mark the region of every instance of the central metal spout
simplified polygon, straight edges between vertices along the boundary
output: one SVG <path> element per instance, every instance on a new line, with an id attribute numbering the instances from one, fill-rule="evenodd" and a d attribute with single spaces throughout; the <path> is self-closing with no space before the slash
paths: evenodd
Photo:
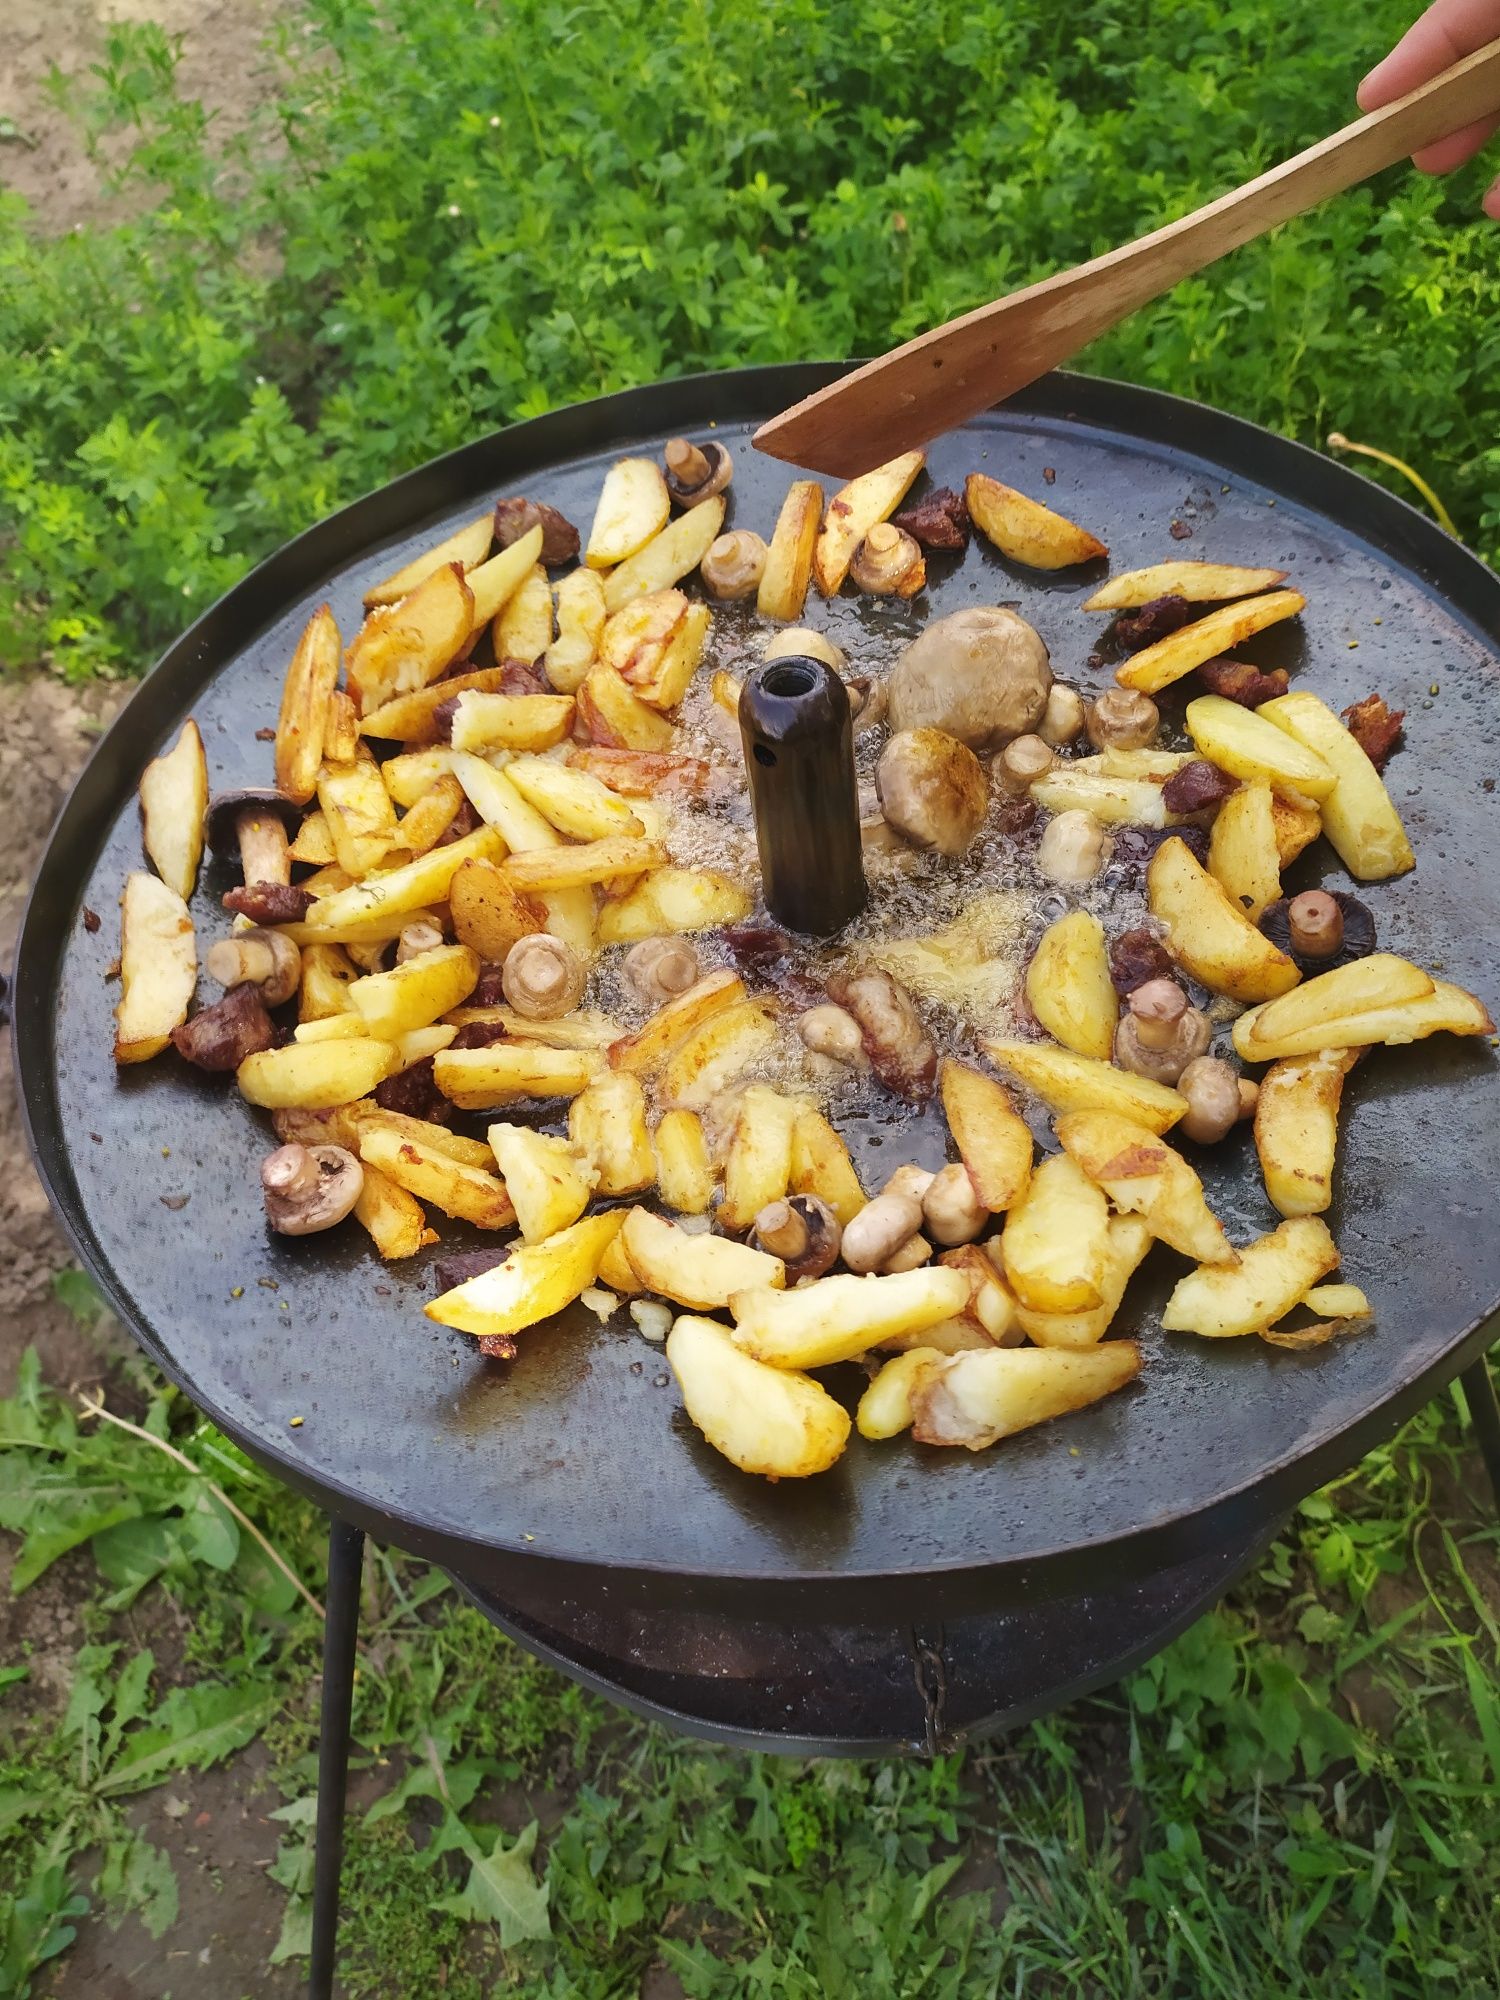
<path id="1" fill-rule="evenodd" d="M 826 663 L 807 656 L 791 656 L 763 665 L 747 678 L 740 697 L 739 716 L 767 908 L 776 921 L 790 930 L 820 936 L 832 935 L 859 914 L 866 904 L 850 703 L 844 682 Z"/>

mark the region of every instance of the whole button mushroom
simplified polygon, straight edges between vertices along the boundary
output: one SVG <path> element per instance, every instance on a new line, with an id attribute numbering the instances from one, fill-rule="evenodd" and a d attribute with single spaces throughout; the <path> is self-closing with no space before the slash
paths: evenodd
<path id="1" fill-rule="evenodd" d="M 304 1146 L 293 1142 L 274 1151 L 261 1164 L 261 1182 L 267 1218 L 271 1228 L 279 1234 L 302 1235 L 319 1232 L 335 1225 L 350 1213 L 362 1192 L 364 1175 L 360 1161 L 344 1148 L 332 1145 Z"/>
<path id="2" fill-rule="evenodd" d="M 1115 1060 L 1123 1068 L 1166 1086 L 1176 1084 L 1191 1062 L 1206 1054 L 1211 1038 L 1211 1027 L 1205 1015 L 1191 1005 L 1183 989 L 1170 979 L 1152 979 L 1132 991 L 1116 1031 Z"/>
<path id="3" fill-rule="evenodd" d="M 713 599 L 724 602 L 739 601 L 752 595 L 758 589 L 768 554 L 767 546 L 760 534 L 747 530 L 735 530 L 720 536 L 710 545 L 699 566 L 699 575 L 705 589 Z"/>
<path id="4" fill-rule="evenodd" d="M 301 809 L 286 795 L 272 788 L 245 788 L 216 795 L 209 805 L 206 832 L 212 852 L 223 855 L 239 854 L 245 885 L 264 883 L 281 886 L 290 884 L 289 837 L 295 834 L 301 822 Z"/>
<path id="5" fill-rule="evenodd" d="M 761 659 L 766 662 L 782 658 L 814 658 L 842 674 L 847 664 L 847 657 L 841 648 L 824 633 L 806 627 L 786 629 L 773 635 L 761 649 Z"/>
<path id="6" fill-rule="evenodd" d="M 916 728 L 893 735 L 883 751 L 876 768 L 876 786 L 881 809 L 888 823 L 913 844 L 954 857 L 967 851 L 982 826 L 988 802 L 985 772 L 977 757 L 966 745 L 937 728 Z"/>
<path id="7" fill-rule="evenodd" d="M 534 933 L 517 940 L 505 958 L 502 980 L 505 998 L 516 1012 L 530 1019 L 551 1019 L 571 1012 L 582 999 L 586 978 L 582 965 L 567 943 L 546 933 Z"/>
<path id="8" fill-rule="evenodd" d="M 1089 740 L 1097 750 L 1112 748 L 1124 750 L 1148 747 L 1155 742 L 1160 729 L 1160 714 L 1156 703 L 1146 693 L 1115 686 L 1100 694 L 1090 705 L 1086 723 Z"/>
<path id="9" fill-rule="evenodd" d="M 1224 1138 L 1232 1127 L 1245 1113 L 1242 1107 L 1241 1079 L 1232 1067 L 1218 1058 L 1204 1055 L 1196 1058 L 1185 1066 L 1175 1086 L 1187 1102 L 1188 1109 L 1178 1123 L 1177 1132 L 1196 1143 L 1213 1144 Z"/>
<path id="10" fill-rule="evenodd" d="M 939 1170 L 928 1186 L 922 1198 L 923 1215 L 927 1230 L 938 1243 L 947 1248 L 971 1242 L 981 1234 L 991 1219 L 989 1211 L 978 1201 L 968 1169 L 961 1163 L 952 1163 Z"/>
<path id="11" fill-rule="evenodd" d="M 843 1234 L 837 1217 L 825 1201 L 814 1195 L 794 1195 L 769 1203 L 756 1214 L 750 1236 L 751 1244 L 784 1262 L 788 1283 L 824 1275 L 838 1259 Z"/>
<path id="12" fill-rule="evenodd" d="M 973 606 L 931 622 L 903 653 L 889 676 L 889 720 L 894 731 L 936 727 L 977 751 L 998 749 L 1015 737 L 1036 730 L 1045 713 L 1052 679 L 1047 649 L 1039 634 L 1014 612 L 998 607 Z"/>
<path id="13" fill-rule="evenodd" d="M 908 1195 L 887 1193 L 877 1197 L 857 1213 L 843 1229 L 841 1254 L 847 1269 L 859 1275 L 882 1271 L 920 1231 L 923 1218 L 922 1206 Z"/>
<path id="14" fill-rule="evenodd" d="M 1040 734 L 1030 733 L 1013 739 L 991 762 L 991 773 L 1000 789 L 1009 796 L 1018 797 L 1028 793 L 1032 784 L 1052 770 L 1057 761 L 1053 748 Z"/>
<path id="15" fill-rule="evenodd" d="M 870 594 L 910 597 L 922 588 L 926 580 L 925 560 L 917 543 L 911 536 L 889 522 L 875 524 L 856 549 L 850 565 L 849 576 L 856 587 Z"/>
<path id="16" fill-rule="evenodd" d="M 694 985 L 702 974 L 697 954 L 690 942 L 681 936 L 665 936 L 641 940 L 627 953 L 622 969 L 624 979 L 638 999 L 650 1006 L 659 1007 Z"/>
<path id="17" fill-rule="evenodd" d="M 1093 880 L 1103 865 L 1108 848 L 1108 839 L 1100 822 L 1090 813 L 1081 809 L 1071 809 L 1054 815 L 1044 831 L 1037 849 L 1037 867 L 1048 879 L 1059 884 L 1080 884 Z"/>
<path id="18" fill-rule="evenodd" d="M 700 446 L 684 438 L 675 438 L 668 441 L 664 449 L 665 481 L 670 498 L 680 508 L 690 508 L 725 491 L 733 478 L 733 463 L 728 450 L 717 441 L 709 441 Z"/>
<path id="19" fill-rule="evenodd" d="M 1063 748 L 1074 742 L 1085 730 L 1085 704 L 1077 689 L 1061 683 L 1054 683 L 1048 694 L 1046 706 L 1036 734 L 1050 747 Z"/>
<path id="20" fill-rule="evenodd" d="M 869 1061 L 860 1024 L 848 1010 L 831 1002 L 808 1009 L 797 1018 L 797 1031 L 802 1041 L 812 1053 L 831 1058 L 854 1068 L 869 1069 Z"/>

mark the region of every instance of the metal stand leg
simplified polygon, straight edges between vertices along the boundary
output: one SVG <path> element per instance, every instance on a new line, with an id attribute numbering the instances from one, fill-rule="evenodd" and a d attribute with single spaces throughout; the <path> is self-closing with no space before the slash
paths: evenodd
<path id="1" fill-rule="evenodd" d="M 344 1827 L 345 1795 L 364 1540 L 364 1530 L 331 1518 L 330 1529 L 318 1782 L 312 1936 L 308 2000 L 332 2000 Z"/>
<path id="2" fill-rule="evenodd" d="M 1498 1510 L 1500 1510 L 1500 1407 L 1486 1357 L 1483 1357 L 1462 1373 L 1461 1378 L 1473 1430 L 1488 1472 Z"/>

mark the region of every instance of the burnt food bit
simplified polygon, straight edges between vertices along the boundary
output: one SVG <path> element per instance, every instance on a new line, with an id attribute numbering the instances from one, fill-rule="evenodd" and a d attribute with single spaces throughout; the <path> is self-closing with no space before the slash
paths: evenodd
<path id="1" fill-rule="evenodd" d="M 503 979 L 503 966 L 498 963 L 486 963 L 481 968 L 478 980 L 467 1002 L 470 1007 L 490 1007 L 504 1004 Z"/>
<path id="2" fill-rule="evenodd" d="M 470 802 L 466 798 L 460 804 L 449 823 L 433 844 L 438 848 L 452 843 L 477 830 L 482 823 L 478 814 Z"/>
<path id="3" fill-rule="evenodd" d="M 928 493 L 920 500 L 892 517 L 893 525 L 907 534 L 924 549 L 939 551 L 961 551 L 967 547 L 973 527 L 964 495 L 948 487 L 940 487 Z"/>
<path id="4" fill-rule="evenodd" d="M 1286 670 L 1278 668 L 1265 673 L 1247 660 L 1220 657 L 1202 663 L 1197 670 L 1201 682 L 1209 692 L 1251 709 L 1288 692 L 1289 678 Z"/>
<path id="5" fill-rule="evenodd" d="M 1159 846 L 1168 839 L 1180 839 L 1203 867 L 1207 865 L 1209 850 L 1209 834 L 1203 827 L 1188 824 L 1170 828 L 1157 828 L 1129 825 L 1116 826 L 1112 831 L 1111 866 L 1124 869 L 1126 881 L 1133 881 L 1144 871 Z"/>
<path id="6" fill-rule="evenodd" d="M 1382 770 L 1401 739 L 1405 710 L 1390 710 L 1381 695 L 1373 693 L 1342 711 L 1343 718 L 1356 741 L 1378 771 Z"/>
<path id="7" fill-rule="evenodd" d="M 85 931 L 90 935 L 97 934 L 101 927 L 101 919 L 98 913 L 85 905 L 82 912 L 82 920 Z"/>
<path id="8" fill-rule="evenodd" d="M 221 998 L 172 1031 L 172 1043 L 183 1059 L 208 1072 L 234 1071 L 248 1056 L 270 1049 L 276 1041 L 275 1030 L 258 984 L 248 982 L 231 987 Z"/>
<path id="9" fill-rule="evenodd" d="M 507 1260 L 510 1249 L 486 1247 L 467 1251 L 449 1252 L 436 1257 L 432 1266 L 433 1277 L 439 1294 L 453 1289 L 495 1268 Z"/>
<path id="10" fill-rule="evenodd" d="M 1113 636 L 1122 648 L 1133 653 L 1153 644 L 1175 632 L 1188 622 L 1192 614 L 1192 607 L 1184 597 L 1169 594 L 1150 600 L 1132 611 L 1121 612 L 1114 621 Z"/>
<path id="11" fill-rule="evenodd" d="M 1291 900 L 1283 899 L 1271 905 L 1260 918 L 1259 929 L 1307 974 L 1323 972 L 1371 954 L 1377 947 L 1375 918 L 1369 908 L 1355 896 L 1341 891 L 1311 891 Z M 1339 923 L 1335 925 L 1322 906 L 1325 901 L 1337 907 Z M 1329 938 L 1342 925 L 1336 949 L 1327 950 Z M 1295 924 L 1292 911 L 1300 904 Z M 1317 948 L 1311 951 L 1306 948 L 1310 940 Z"/>
<path id="12" fill-rule="evenodd" d="M 1180 519 L 1174 519 L 1169 525 L 1169 533 L 1173 539 L 1179 541 L 1192 538 L 1193 532 L 1191 525 Z"/>
<path id="13" fill-rule="evenodd" d="M 1109 949 L 1109 963 L 1111 980 L 1116 992 L 1124 997 L 1149 982 L 1170 979 L 1174 972 L 1174 963 L 1163 942 L 1151 931 L 1143 927 L 1136 927 L 1122 933 L 1111 942 Z"/>
<path id="14" fill-rule="evenodd" d="M 454 1110 L 452 1103 L 438 1089 L 434 1080 L 434 1057 L 427 1056 L 395 1075 L 383 1079 L 375 1088 L 374 1099 L 381 1108 L 432 1123 L 447 1125 L 451 1123 Z"/>
<path id="15" fill-rule="evenodd" d="M 545 695 L 554 691 L 534 665 L 522 661 L 507 658 L 499 663 L 501 674 L 499 692 L 507 696 Z"/>
<path id="16" fill-rule="evenodd" d="M 311 892 L 299 886 L 260 881 L 235 887 L 222 896 L 222 906 L 233 913 L 246 916 L 256 925 L 272 925 L 302 921 L 315 899 Z"/>
<path id="17" fill-rule="evenodd" d="M 1230 794 L 1239 789 L 1239 781 L 1205 759 L 1195 759 L 1171 774 L 1162 787 L 1163 802 L 1169 812 L 1186 815 L 1217 809 Z"/>
<path id="18" fill-rule="evenodd" d="M 454 1050 L 481 1048 L 505 1041 L 508 1037 L 508 1030 L 505 1024 L 499 1021 L 471 1021 L 460 1027 L 449 1047 Z M 496 1002 L 486 1004 L 505 1004 L 503 993 L 497 996 Z"/>
<path id="19" fill-rule="evenodd" d="M 495 506 L 494 537 L 500 548 L 508 548 L 536 526 L 542 527 L 542 541 L 538 559 L 547 567 L 557 567 L 576 558 L 580 548 L 579 530 L 556 508 L 521 497 L 501 499 Z"/>

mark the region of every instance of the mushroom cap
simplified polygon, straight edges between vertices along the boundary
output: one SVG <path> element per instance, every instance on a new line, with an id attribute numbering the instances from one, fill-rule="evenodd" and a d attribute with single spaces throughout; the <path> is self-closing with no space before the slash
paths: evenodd
<path id="1" fill-rule="evenodd" d="M 893 730 L 939 728 L 974 750 L 996 750 L 1015 737 L 1036 730 L 1045 710 L 1052 677 L 1046 645 L 1031 625 L 1011 611 L 998 607 L 972 606 L 931 622 L 903 653 L 889 676 L 889 717 Z"/>
<path id="2" fill-rule="evenodd" d="M 209 846 L 214 853 L 232 855 L 238 852 L 237 821 L 242 811 L 249 806 L 279 817 L 290 838 L 295 836 L 301 823 L 302 809 L 284 793 L 274 788 L 243 788 L 218 794 L 210 800 L 206 818 L 206 833 Z"/>
<path id="3" fill-rule="evenodd" d="M 268 1156 L 262 1164 L 263 1195 L 269 1224 L 278 1234 L 297 1235 L 315 1233 L 335 1225 L 351 1212 L 363 1188 L 364 1172 L 361 1162 L 346 1149 L 333 1145 L 301 1146 L 287 1145 Z M 302 1161 L 290 1157 L 304 1154 Z M 306 1170 L 310 1161 L 312 1176 Z"/>
<path id="4" fill-rule="evenodd" d="M 881 755 L 876 770 L 876 785 L 882 811 L 888 823 L 913 844 L 953 856 L 964 854 L 978 833 L 987 811 L 988 793 L 984 769 L 971 749 L 941 729 L 927 727 L 906 730 L 892 736 Z"/>

